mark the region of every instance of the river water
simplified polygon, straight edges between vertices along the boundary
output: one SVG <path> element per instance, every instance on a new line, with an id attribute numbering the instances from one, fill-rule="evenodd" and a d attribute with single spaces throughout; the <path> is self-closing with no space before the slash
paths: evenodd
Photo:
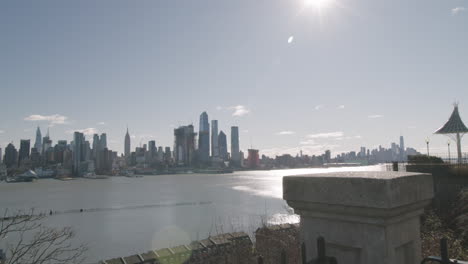
<path id="1" fill-rule="evenodd" d="M 68 181 L 45 179 L 30 183 L 0 183 L 0 209 L 23 210 L 34 208 L 36 212 L 55 212 L 44 220 L 52 227 L 71 226 L 77 232 L 76 240 L 88 245 L 87 262 L 93 263 L 99 260 L 145 252 L 149 250 L 185 244 L 191 241 L 205 238 L 212 234 L 242 230 L 252 234 L 264 221 L 273 224 L 288 222 L 298 222 L 299 218 L 293 214 L 282 197 L 282 176 L 291 175 L 343 171 L 374 171 L 383 170 L 382 165 L 346 168 L 277 170 L 267 171 L 243 171 L 230 174 L 189 174 L 139 177 L 138 178 L 114 177 L 107 179 L 79 179 Z"/>

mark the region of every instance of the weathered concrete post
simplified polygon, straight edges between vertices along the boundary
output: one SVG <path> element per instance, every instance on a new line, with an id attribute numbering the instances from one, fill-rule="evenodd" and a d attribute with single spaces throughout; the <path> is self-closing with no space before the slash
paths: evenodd
<path id="1" fill-rule="evenodd" d="M 327 255 L 336 257 L 339 264 L 412 264 L 421 262 L 420 216 L 423 212 L 423 208 L 429 204 L 433 196 L 433 187 L 432 176 L 428 174 L 401 172 L 351 172 L 347 173 L 333 173 L 283 177 L 283 197 L 301 218 L 301 235 L 306 244 L 308 261 L 317 256 L 316 248 L 316 239 L 320 236 L 325 237 Z"/>

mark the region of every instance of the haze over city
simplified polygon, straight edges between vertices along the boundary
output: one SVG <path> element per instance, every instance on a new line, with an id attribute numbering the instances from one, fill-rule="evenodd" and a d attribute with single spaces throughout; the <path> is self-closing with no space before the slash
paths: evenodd
<path id="1" fill-rule="evenodd" d="M 173 146 L 173 128 L 193 123 L 197 131 L 200 112 L 207 111 L 210 119 L 219 119 L 219 129 L 229 133 L 230 126 L 239 126 L 241 150 L 252 146 L 260 150 L 260 154 L 304 153 L 318 154 L 329 148 L 334 154 L 366 147 L 370 148 L 395 142 L 403 134 L 408 145 L 422 151 L 426 148 L 425 138 L 430 137 L 431 151 L 446 152 L 447 138 L 431 134 L 447 120 L 452 110 L 452 103 L 458 100 L 461 117 L 468 118 L 468 88 L 468 66 L 466 62 L 468 2 L 460 0 L 434 1 L 331 0 L 324 6 L 311 5 L 301 0 L 231 1 L 80 1 L 69 3 L 45 0 L 40 2 L 4 1 L 0 4 L 1 60 L 2 110 L 0 114 L 0 147 L 4 149 L 11 140 L 17 145 L 20 139 L 34 139 L 36 127 L 40 126 L 44 134 L 49 125 L 52 139 L 73 139 L 73 131 L 84 131 L 89 140 L 94 133 L 107 133 L 109 148 L 123 153 L 123 140 L 128 124 L 134 146 L 152 140 L 163 146 Z"/>

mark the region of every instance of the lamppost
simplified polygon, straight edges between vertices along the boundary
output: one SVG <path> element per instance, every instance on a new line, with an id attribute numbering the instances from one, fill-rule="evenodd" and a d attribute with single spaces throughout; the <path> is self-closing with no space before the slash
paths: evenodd
<path id="1" fill-rule="evenodd" d="M 451 163 L 451 159 L 450 148 L 450 140 L 447 141 L 448 149 L 448 157 L 449 163 Z"/>
<path id="2" fill-rule="evenodd" d="M 429 149 L 429 141 L 430 143 L 429 138 L 426 138 L 425 140 L 427 147 L 427 156 L 430 156 Z"/>

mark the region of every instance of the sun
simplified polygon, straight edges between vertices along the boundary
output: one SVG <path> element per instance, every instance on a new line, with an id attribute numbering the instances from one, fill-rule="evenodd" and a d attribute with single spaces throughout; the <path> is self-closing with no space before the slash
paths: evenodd
<path id="1" fill-rule="evenodd" d="M 325 8 L 329 6 L 332 2 L 334 0 L 303 0 L 304 6 L 307 7 L 312 7 L 320 10 Z"/>

